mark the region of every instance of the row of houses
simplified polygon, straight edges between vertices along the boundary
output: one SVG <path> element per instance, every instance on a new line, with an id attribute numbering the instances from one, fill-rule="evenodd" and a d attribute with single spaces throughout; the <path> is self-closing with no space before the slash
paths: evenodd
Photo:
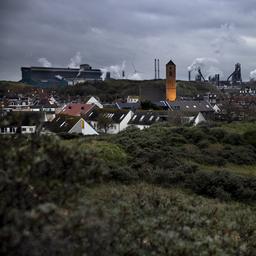
<path id="1" fill-rule="evenodd" d="M 53 133 L 57 134 L 70 133 L 76 133 L 86 135 L 97 135 L 101 133 L 116 134 L 132 126 L 142 129 L 148 128 L 155 123 L 164 122 L 173 122 L 192 123 L 196 125 L 207 120 L 212 118 L 216 111 L 207 101 L 181 101 L 169 102 L 165 101 L 154 103 L 160 108 L 157 110 L 141 110 L 139 102 L 123 103 L 117 103 L 109 107 L 103 106 L 95 97 L 91 97 L 85 104 L 79 103 L 71 103 L 61 107 L 52 100 L 49 106 L 44 105 L 41 109 L 42 111 L 34 111 L 35 107 L 30 106 L 30 111 L 18 111 L 14 109 L 8 113 L 9 119 L 6 117 L 7 122 L 1 122 L 0 134 L 13 134 L 18 132 L 23 133 Z M 33 113 L 35 118 L 30 118 Z"/>

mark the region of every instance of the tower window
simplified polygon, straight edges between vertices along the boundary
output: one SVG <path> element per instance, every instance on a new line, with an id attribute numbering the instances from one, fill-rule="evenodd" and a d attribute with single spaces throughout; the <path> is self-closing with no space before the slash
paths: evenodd
<path id="1" fill-rule="evenodd" d="M 169 71 L 169 76 L 172 76 L 172 71 Z"/>

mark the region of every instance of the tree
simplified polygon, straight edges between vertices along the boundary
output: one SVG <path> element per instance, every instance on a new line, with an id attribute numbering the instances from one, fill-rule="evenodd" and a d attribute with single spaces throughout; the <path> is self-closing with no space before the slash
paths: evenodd
<path id="1" fill-rule="evenodd" d="M 110 128 L 113 123 L 112 119 L 106 116 L 106 113 L 100 113 L 97 119 L 98 123 L 98 127 L 100 130 L 104 130 L 104 133 L 107 133 L 108 129 Z"/>

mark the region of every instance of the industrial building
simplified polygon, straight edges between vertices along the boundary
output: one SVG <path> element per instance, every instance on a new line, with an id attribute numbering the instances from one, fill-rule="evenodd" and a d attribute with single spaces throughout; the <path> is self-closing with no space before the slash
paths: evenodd
<path id="1" fill-rule="evenodd" d="M 241 65 L 240 63 L 236 63 L 235 66 L 235 70 L 228 76 L 227 80 L 220 81 L 220 74 L 216 74 L 212 76 L 209 76 L 208 81 L 209 82 L 216 85 L 218 87 L 235 87 L 239 88 L 243 84 L 241 72 Z M 207 81 L 203 75 L 200 67 L 193 71 L 196 71 L 195 77 L 195 81 L 200 82 L 207 82 Z M 192 71 L 190 69 L 188 72 L 188 80 L 191 81 L 191 75 Z"/>
<path id="2" fill-rule="evenodd" d="M 46 86 L 73 85 L 87 81 L 94 80 L 102 80 L 102 74 L 101 70 L 97 69 L 93 69 L 90 65 L 86 64 L 82 64 L 79 68 L 60 68 L 38 67 L 21 67 L 22 77 L 21 81 L 32 85 L 41 86 Z"/>

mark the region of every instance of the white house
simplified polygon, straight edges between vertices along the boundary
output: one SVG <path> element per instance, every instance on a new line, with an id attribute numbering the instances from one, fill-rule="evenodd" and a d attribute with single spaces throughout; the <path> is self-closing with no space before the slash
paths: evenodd
<path id="1" fill-rule="evenodd" d="M 14 134 L 18 133 L 25 134 L 31 134 L 36 133 L 38 128 L 40 127 L 42 122 L 43 122 L 43 118 L 42 113 L 34 112 L 14 112 L 16 111 L 8 113 L 5 117 L 5 122 L 0 125 L 0 134 Z"/>
<path id="2" fill-rule="evenodd" d="M 140 96 L 128 96 L 127 99 L 127 103 L 138 103 L 140 98 L 138 97 Z"/>
<path id="3" fill-rule="evenodd" d="M 206 122 L 206 120 L 201 112 L 199 112 L 196 117 L 195 117 L 193 121 L 193 125 L 195 126 L 201 123 Z"/>
<path id="4" fill-rule="evenodd" d="M 89 104 L 93 104 L 99 107 L 99 108 L 103 108 L 103 106 L 100 101 L 95 98 L 96 97 L 91 96 L 90 99 L 85 103 Z"/>
<path id="5" fill-rule="evenodd" d="M 213 106 L 213 108 L 215 112 L 216 113 L 220 113 L 221 111 L 220 107 L 216 104 Z"/>
<path id="6" fill-rule="evenodd" d="M 131 119 L 128 124 L 130 126 L 134 126 L 142 130 L 146 128 L 149 128 L 152 124 L 157 123 L 163 121 L 163 119 L 157 111 L 136 111 L 132 118 Z"/>
<path id="7" fill-rule="evenodd" d="M 128 123 L 132 117 L 133 116 L 133 112 L 128 110 L 110 109 L 93 109 L 93 110 L 87 113 L 84 117 L 86 121 L 99 132 L 101 132 L 111 134 L 116 134 L 123 130 L 124 130 L 128 127 Z"/>
<path id="8" fill-rule="evenodd" d="M 55 134 L 62 133 L 76 134 L 91 135 L 98 135 L 98 134 L 94 128 L 87 122 L 81 117 L 77 117 L 65 115 L 57 115 L 55 119 L 51 122 L 47 122 L 43 128 L 43 133 L 57 133 Z"/>

